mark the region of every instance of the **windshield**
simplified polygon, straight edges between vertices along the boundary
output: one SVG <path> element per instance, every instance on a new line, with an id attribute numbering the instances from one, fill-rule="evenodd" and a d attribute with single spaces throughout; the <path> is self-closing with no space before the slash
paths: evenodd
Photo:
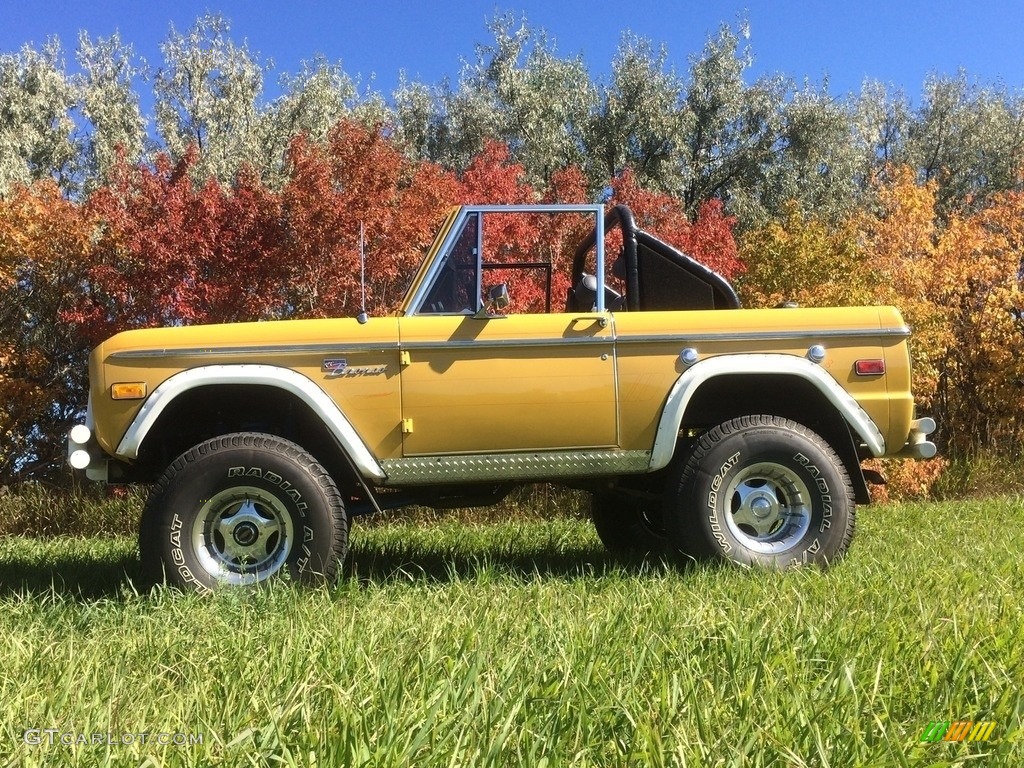
<path id="1" fill-rule="evenodd" d="M 425 298 L 420 312 L 428 314 L 446 314 L 467 312 L 471 313 L 477 310 L 480 297 L 478 263 L 477 257 L 479 242 L 479 214 L 474 214 L 467 218 L 452 247 L 444 257 L 437 277 Z"/>

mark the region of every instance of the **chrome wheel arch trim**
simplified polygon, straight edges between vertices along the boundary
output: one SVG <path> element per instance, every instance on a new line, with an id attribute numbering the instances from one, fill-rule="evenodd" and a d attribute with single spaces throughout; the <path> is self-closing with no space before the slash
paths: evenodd
<path id="1" fill-rule="evenodd" d="M 661 469 L 668 465 L 673 456 L 682 422 L 691 400 L 700 387 L 712 379 L 727 375 L 779 375 L 794 376 L 809 382 L 838 410 L 855 433 L 876 457 L 885 455 L 886 449 L 884 438 L 871 418 L 860 405 L 835 379 L 819 366 L 804 358 L 780 354 L 752 354 L 748 355 L 726 355 L 706 359 L 695 364 L 679 377 L 670 391 L 657 428 L 650 466 L 651 471 Z"/>
<path id="2" fill-rule="evenodd" d="M 293 370 L 276 366 L 242 364 L 238 365 L 210 365 L 187 370 L 171 376 L 154 389 L 137 414 L 116 449 L 117 457 L 129 460 L 136 460 L 141 445 L 165 409 L 175 398 L 197 387 L 221 385 L 239 385 L 268 386 L 283 390 L 295 396 L 310 408 L 323 422 L 349 456 L 357 469 L 364 477 L 383 480 L 386 476 L 379 463 L 334 401 L 311 379 Z"/>

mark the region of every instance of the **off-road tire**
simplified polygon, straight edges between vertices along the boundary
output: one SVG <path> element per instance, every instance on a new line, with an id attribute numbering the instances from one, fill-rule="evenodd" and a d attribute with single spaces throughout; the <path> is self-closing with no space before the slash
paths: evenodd
<path id="1" fill-rule="evenodd" d="M 639 500 L 618 494 L 596 492 L 591 494 L 591 517 L 598 535 L 607 550 L 616 555 L 643 555 L 663 553 L 669 548 L 661 517 L 660 502 L 645 505 Z"/>
<path id="2" fill-rule="evenodd" d="M 186 451 L 169 466 L 151 493 L 141 519 L 139 542 L 142 578 L 150 585 L 165 580 L 172 585 L 204 591 L 223 586 L 253 584 L 282 575 L 303 583 L 332 582 L 347 551 L 348 530 L 346 510 L 335 483 L 322 466 L 300 446 L 275 436 L 258 433 L 235 433 L 208 440 Z"/>
<path id="3" fill-rule="evenodd" d="M 698 560 L 719 559 L 743 565 L 784 568 L 806 564 L 825 566 L 841 558 L 849 547 L 855 528 L 855 500 L 848 472 L 832 448 L 817 433 L 795 422 L 771 415 L 752 415 L 732 419 L 704 432 L 686 461 L 678 463 L 669 480 L 664 501 L 666 531 L 671 545 L 681 556 Z"/>

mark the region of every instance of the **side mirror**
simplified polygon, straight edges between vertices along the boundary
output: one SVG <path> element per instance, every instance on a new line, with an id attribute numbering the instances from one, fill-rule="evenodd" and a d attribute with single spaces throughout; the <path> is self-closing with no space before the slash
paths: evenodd
<path id="1" fill-rule="evenodd" d="M 501 283 L 491 287 L 488 291 L 487 301 L 473 317 L 480 319 L 488 319 L 493 318 L 504 317 L 507 315 L 500 315 L 494 313 L 508 307 L 510 303 L 510 299 L 507 284 Z"/>
<path id="2" fill-rule="evenodd" d="M 510 299 L 507 284 L 502 283 L 489 288 L 488 297 L 490 302 L 495 310 L 501 310 L 507 308 L 510 303 Z"/>

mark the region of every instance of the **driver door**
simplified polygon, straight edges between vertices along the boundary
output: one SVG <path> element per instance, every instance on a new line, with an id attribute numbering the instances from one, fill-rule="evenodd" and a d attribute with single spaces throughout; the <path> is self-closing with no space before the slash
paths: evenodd
<path id="1" fill-rule="evenodd" d="M 489 317 L 416 315 L 399 319 L 402 370 L 403 456 L 441 455 L 615 447 L 617 440 L 614 348 L 609 314 L 583 313 Z"/>
<path id="2" fill-rule="evenodd" d="M 432 265 L 420 296 L 398 320 L 401 371 L 402 455 L 412 457 L 592 449 L 617 445 L 614 347 L 610 313 L 593 311 L 553 313 L 529 310 L 505 315 L 491 314 L 483 308 L 484 276 L 504 288 L 504 280 L 522 281 L 516 275 L 545 266 L 531 250 L 510 261 L 501 261 L 497 255 L 508 250 L 508 214 L 503 213 L 494 230 L 500 234 L 496 241 L 484 239 L 484 210 L 471 210 L 455 223 L 441 257 Z M 549 275 L 547 306 L 551 304 Z"/>

